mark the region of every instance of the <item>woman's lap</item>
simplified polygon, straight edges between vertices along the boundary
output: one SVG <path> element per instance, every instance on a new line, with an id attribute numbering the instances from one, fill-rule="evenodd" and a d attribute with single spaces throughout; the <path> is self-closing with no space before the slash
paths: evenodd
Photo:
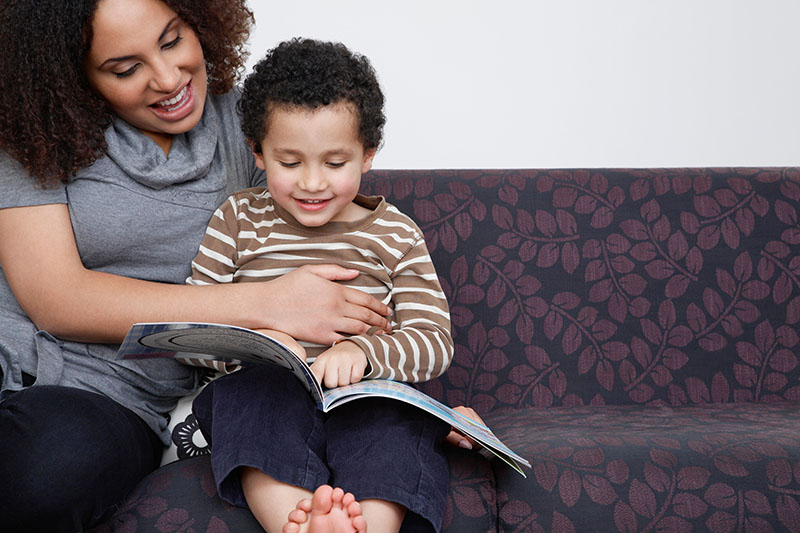
<path id="1" fill-rule="evenodd" d="M 333 484 L 353 493 L 358 499 L 379 498 L 398 502 L 436 524 L 440 524 L 449 480 L 446 460 L 441 450 L 442 441 L 450 429 L 447 425 L 418 409 L 394 400 L 374 399 L 360 400 L 338 407 L 326 415 L 316 410 L 310 396 L 293 377 L 281 369 L 250 367 L 212 382 L 195 401 L 194 411 L 201 428 L 212 446 L 212 461 L 221 497 L 231 503 L 245 507 L 237 469 L 242 466 L 253 466 L 284 482 L 312 490 L 324 483 Z"/>
<path id="2" fill-rule="evenodd" d="M 0 486 L 0 523 L 15 530 L 79 531 L 99 521 L 115 509 L 133 487 L 146 475 L 158 466 L 162 449 L 161 441 L 136 414 L 105 396 L 75 388 L 55 386 L 34 386 L 4 396 L 0 408 L 0 456 L 2 462 L 3 482 Z"/>

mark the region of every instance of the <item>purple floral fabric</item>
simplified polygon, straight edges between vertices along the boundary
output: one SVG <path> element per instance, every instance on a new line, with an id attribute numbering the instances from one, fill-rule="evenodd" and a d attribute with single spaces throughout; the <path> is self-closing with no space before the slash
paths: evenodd
<path id="1" fill-rule="evenodd" d="M 263 530 L 249 511 L 229 505 L 220 499 L 217 494 L 208 454 L 174 462 L 158 469 L 139 484 L 125 502 L 107 523 L 92 530 L 92 533 L 117 533 L 150 532 L 157 533 L 180 532 L 232 533 L 237 532 L 257 532 Z"/>
<path id="2" fill-rule="evenodd" d="M 259 532 L 263 531 L 249 510 L 229 505 L 218 498 L 211 469 L 210 456 L 206 454 L 173 462 L 158 469 L 139 484 L 124 503 L 106 523 L 93 529 L 91 533 L 132 533 L 136 532 L 159 533 L 184 532 L 228 533 Z M 476 453 L 454 448 L 448 456 L 451 480 L 442 530 L 450 532 L 481 532 L 496 531 L 497 508 L 494 473 L 488 461 Z"/>
<path id="3" fill-rule="evenodd" d="M 469 404 L 484 415 L 497 408 L 635 404 L 677 405 L 710 403 L 800 401 L 798 323 L 800 319 L 800 169 L 699 169 L 695 170 L 453 171 L 377 171 L 364 181 L 364 192 L 384 195 L 419 222 L 451 305 L 457 354 L 445 377 L 423 385 L 424 390 L 452 405 Z"/>
<path id="4" fill-rule="evenodd" d="M 667 532 L 800 531 L 800 408 L 786 402 L 762 404 L 749 403 L 679 406 L 590 406 L 516 409 L 489 415 L 489 424 L 502 435 L 507 443 L 534 464 L 527 480 L 509 469 L 497 470 L 499 531 L 662 531 Z"/>
<path id="5" fill-rule="evenodd" d="M 800 169 L 794 168 L 728 169 L 372 171 L 363 180 L 362 193 L 382 195 L 419 222 L 451 308 L 456 355 L 447 374 L 419 387 L 448 404 L 473 406 L 505 442 L 532 462 L 527 479 L 479 453 L 450 450 L 451 484 L 444 527 L 447 532 L 634 531 L 800 531 Z M 206 457 L 194 457 L 163 467 L 145 480 L 103 531 L 255 531 L 249 512 L 224 506 L 214 495 Z"/>

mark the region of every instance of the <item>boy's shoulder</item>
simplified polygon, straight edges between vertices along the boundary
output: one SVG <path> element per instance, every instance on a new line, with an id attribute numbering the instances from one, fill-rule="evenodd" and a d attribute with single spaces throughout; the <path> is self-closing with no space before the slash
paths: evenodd
<path id="1" fill-rule="evenodd" d="M 258 186 L 240 190 L 232 194 L 219 206 L 219 210 L 224 212 L 229 211 L 239 212 L 242 208 L 263 209 L 272 204 L 272 199 L 266 187 Z"/>
<path id="2" fill-rule="evenodd" d="M 391 223 L 398 228 L 405 229 L 409 236 L 418 239 L 424 238 L 424 234 L 412 217 L 411 217 L 389 202 L 382 196 L 364 196 L 363 198 L 371 203 L 373 203 L 381 210 L 380 219 L 386 223 Z"/>
<path id="3" fill-rule="evenodd" d="M 226 202 L 226 203 L 233 202 L 238 204 L 243 201 L 252 202 L 271 202 L 271 196 L 266 187 L 259 186 L 249 188 L 240 190 L 230 195 Z"/>

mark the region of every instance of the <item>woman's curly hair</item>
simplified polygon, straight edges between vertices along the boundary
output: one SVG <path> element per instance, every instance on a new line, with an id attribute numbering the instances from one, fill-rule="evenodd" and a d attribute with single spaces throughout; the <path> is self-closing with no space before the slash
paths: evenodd
<path id="1" fill-rule="evenodd" d="M 92 37 L 91 22 L 100 0 L 5 0 L 0 2 L 0 148 L 22 164 L 31 177 L 43 186 L 68 181 L 75 172 L 101 157 L 106 148 L 104 132 L 111 122 L 112 112 L 103 99 L 90 86 L 84 67 Z M 247 55 L 244 46 L 253 24 L 253 17 L 244 0 L 162 0 L 196 32 L 202 46 L 207 67 L 209 92 L 220 95 L 231 89 L 243 71 Z"/>
<path id="2" fill-rule="evenodd" d="M 384 99 L 375 71 L 366 57 L 352 52 L 343 44 L 309 39 L 296 38 L 281 43 L 270 51 L 256 64 L 252 73 L 246 77 L 237 109 L 242 116 L 242 131 L 260 154 L 260 145 L 267 133 L 270 112 L 275 108 L 295 107 L 313 110 L 323 106 L 344 102 L 353 104 L 358 114 L 360 140 L 366 149 L 377 149 L 381 143 L 386 119 L 383 111 Z"/>

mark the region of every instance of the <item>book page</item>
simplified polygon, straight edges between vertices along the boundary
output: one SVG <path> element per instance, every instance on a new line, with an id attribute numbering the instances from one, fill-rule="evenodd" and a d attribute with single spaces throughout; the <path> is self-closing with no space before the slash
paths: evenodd
<path id="1" fill-rule="evenodd" d="M 502 443 L 488 427 L 460 414 L 456 411 L 407 384 L 388 380 L 364 380 L 357 383 L 327 390 L 324 394 L 324 403 L 326 412 L 341 404 L 354 400 L 367 397 L 380 397 L 396 399 L 416 406 L 436 416 L 478 442 L 524 476 L 526 476 L 517 463 L 530 467 L 530 463 Z"/>
<path id="2" fill-rule="evenodd" d="M 280 366 L 291 371 L 314 397 L 318 404 L 322 405 L 322 391 L 308 364 L 277 340 L 254 331 L 227 325 L 199 323 L 146 323 L 134 325 L 127 335 L 118 353 L 118 357 L 125 359 L 139 359 L 180 356 L 255 363 L 262 364 L 267 363 Z"/>

